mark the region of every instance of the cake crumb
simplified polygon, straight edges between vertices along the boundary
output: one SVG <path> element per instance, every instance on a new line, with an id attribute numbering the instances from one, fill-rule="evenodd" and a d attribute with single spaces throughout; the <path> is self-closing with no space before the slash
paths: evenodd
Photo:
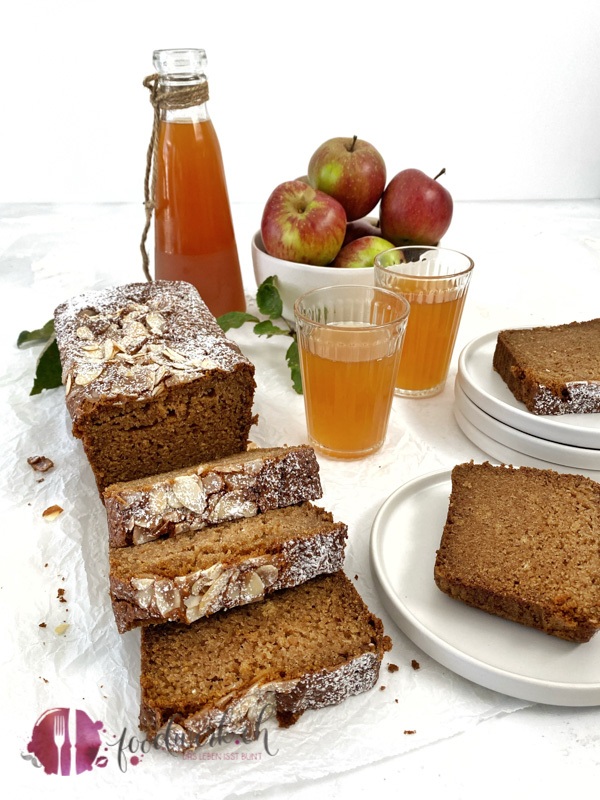
<path id="1" fill-rule="evenodd" d="M 32 456 L 27 459 L 27 463 L 36 471 L 41 472 L 45 472 L 54 467 L 54 464 L 52 460 L 44 456 Z"/>
<path id="2" fill-rule="evenodd" d="M 384 691 L 386 688 L 385 684 L 380 686 L 380 691 Z"/>
<path id="3" fill-rule="evenodd" d="M 416 734 L 416 730 L 404 730 L 404 734 L 407 735 L 412 735 Z"/>
<path id="4" fill-rule="evenodd" d="M 65 595 L 65 589 L 63 588 L 59 588 L 57 593 L 57 597 L 61 603 L 65 603 L 68 601 L 67 600 L 64 595 Z"/>
<path id="5" fill-rule="evenodd" d="M 396 697 L 394 701 L 397 705 L 399 701 L 398 702 L 398 698 L 397 699 Z"/>
<path id="6" fill-rule="evenodd" d="M 49 507 L 42 512 L 43 517 L 48 520 L 54 520 L 63 512 L 63 508 L 58 505 L 54 505 Z"/>
<path id="7" fill-rule="evenodd" d="M 420 663 L 414 659 L 412 659 L 411 662 L 411 666 L 413 669 L 414 670 L 419 670 L 420 668 Z"/>
<path id="8" fill-rule="evenodd" d="M 388 672 L 393 673 L 399 671 L 399 666 L 393 663 L 388 663 L 387 668 Z"/>
<path id="9" fill-rule="evenodd" d="M 46 622 L 41 622 L 40 624 L 39 622 L 39 627 L 41 628 L 45 628 L 47 627 Z"/>
<path id="10" fill-rule="evenodd" d="M 39 676 L 42 681 L 46 684 L 50 683 L 49 682 L 48 679 L 44 678 L 43 676 Z"/>
<path id="11" fill-rule="evenodd" d="M 355 580 L 358 580 L 359 578 L 358 574 L 355 574 L 354 577 Z"/>

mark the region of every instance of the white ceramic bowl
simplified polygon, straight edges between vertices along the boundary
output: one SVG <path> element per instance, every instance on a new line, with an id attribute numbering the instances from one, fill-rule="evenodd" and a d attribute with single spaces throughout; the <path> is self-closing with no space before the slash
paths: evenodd
<path id="1" fill-rule="evenodd" d="M 308 291 L 326 286 L 349 284 L 374 285 L 374 267 L 358 268 L 338 268 L 309 265 L 287 261 L 269 255 L 265 250 L 259 230 L 252 238 L 252 257 L 255 277 L 258 287 L 267 277 L 277 276 L 277 285 L 283 304 L 282 316 L 289 322 L 294 323 L 293 307 L 297 298 Z"/>

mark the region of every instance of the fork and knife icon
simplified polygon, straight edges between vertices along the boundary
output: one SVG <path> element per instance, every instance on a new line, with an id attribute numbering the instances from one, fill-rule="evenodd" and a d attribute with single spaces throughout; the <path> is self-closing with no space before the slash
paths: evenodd
<path id="1" fill-rule="evenodd" d="M 57 774 L 62 776 L 76 773 L 76 754 L 77 732 L 77 723 L 76 716 L 77 712 L 75 708 L 69 708 L 66 713 L 59 713 L 54 716 L 53 725 L 53 735 L 54 741 L 57 751 Z M 63 767 L 63 750 L 66 743 L 68 744 L 68 762 L 65 770 Z"/>

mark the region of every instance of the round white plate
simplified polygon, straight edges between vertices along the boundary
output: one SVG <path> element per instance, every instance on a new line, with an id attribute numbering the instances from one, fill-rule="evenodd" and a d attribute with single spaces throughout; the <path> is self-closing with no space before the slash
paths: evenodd
<path id="1" fill-rule="evenodd" d="M 584 475 L 600 482 L 600 471 L 566 466 L 542 460 L 513 449 L 487 435 L 475 426 L 454 405 L 453 412 L 457 423 L 465 435 L 479 448 L 498 462 L 515 466 L 531 466 L 543 469 L 552 469 L 559 472 Z"/>
<path id="2" fill-rule="evenodd" d="M 373 522 L 370 545 L 371 568 L 385 607 L 401 630 L 425 652 L 449 669 L 482 686 L 529 701 L 558 705 L 583 706 L 600 705 L 600 633 L 586 644 L 574 644 L 472 608 L 443 594 L 434 583 L 433 573 L 435 560 L 446 518 L 451 487 L 450 471 L 445 470 L 414 479 L 399 488 L 384 502 Z"/>
<path id="3" fill-rule="evenodd" d="M 488 414 L 512 427 L 535 436 L 569 445 L 596 449 L 600 449 L 600 414 L 535 415 L 528 411 L 524 405 L 514 397 L 503 380 L 493 368 L 492 363 L 498 332 L 498 330 L 473 340 L 460 353 L 458 363 L 458 380 L 465 394 L 481 409 Z"/>
<path id="4" fill-rule="evenodd" d="M 487 414 L 468 398 L 457 380 L 455 386 L 455 402 L 456 406 L 466 419 L 481 431 L 496 440 L 520 452 L 548 462 L 584 469 L 600 470 L 600 450 L 595 450 L 563 444 L 540 438 L 511 427 Z"/>

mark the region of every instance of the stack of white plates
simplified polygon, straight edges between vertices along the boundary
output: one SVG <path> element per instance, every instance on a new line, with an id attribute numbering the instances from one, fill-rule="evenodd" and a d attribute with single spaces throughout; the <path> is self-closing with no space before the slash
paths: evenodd
<path id="1" fill-rule="evenodd" d="M 600 414 L 546 415 L 534 415 L 514 397 L 502 379 L 493 369 L 492 362 L 498 332 L 492 332 L 469 343 L 460 354 L 455 389 L 454 413 L 458 424 L 467 437 L 484 452 L 498 461 L 516 466 L 531 466 L 556 469 L 563 472 L 581 473 L 600 481 Z"/>

